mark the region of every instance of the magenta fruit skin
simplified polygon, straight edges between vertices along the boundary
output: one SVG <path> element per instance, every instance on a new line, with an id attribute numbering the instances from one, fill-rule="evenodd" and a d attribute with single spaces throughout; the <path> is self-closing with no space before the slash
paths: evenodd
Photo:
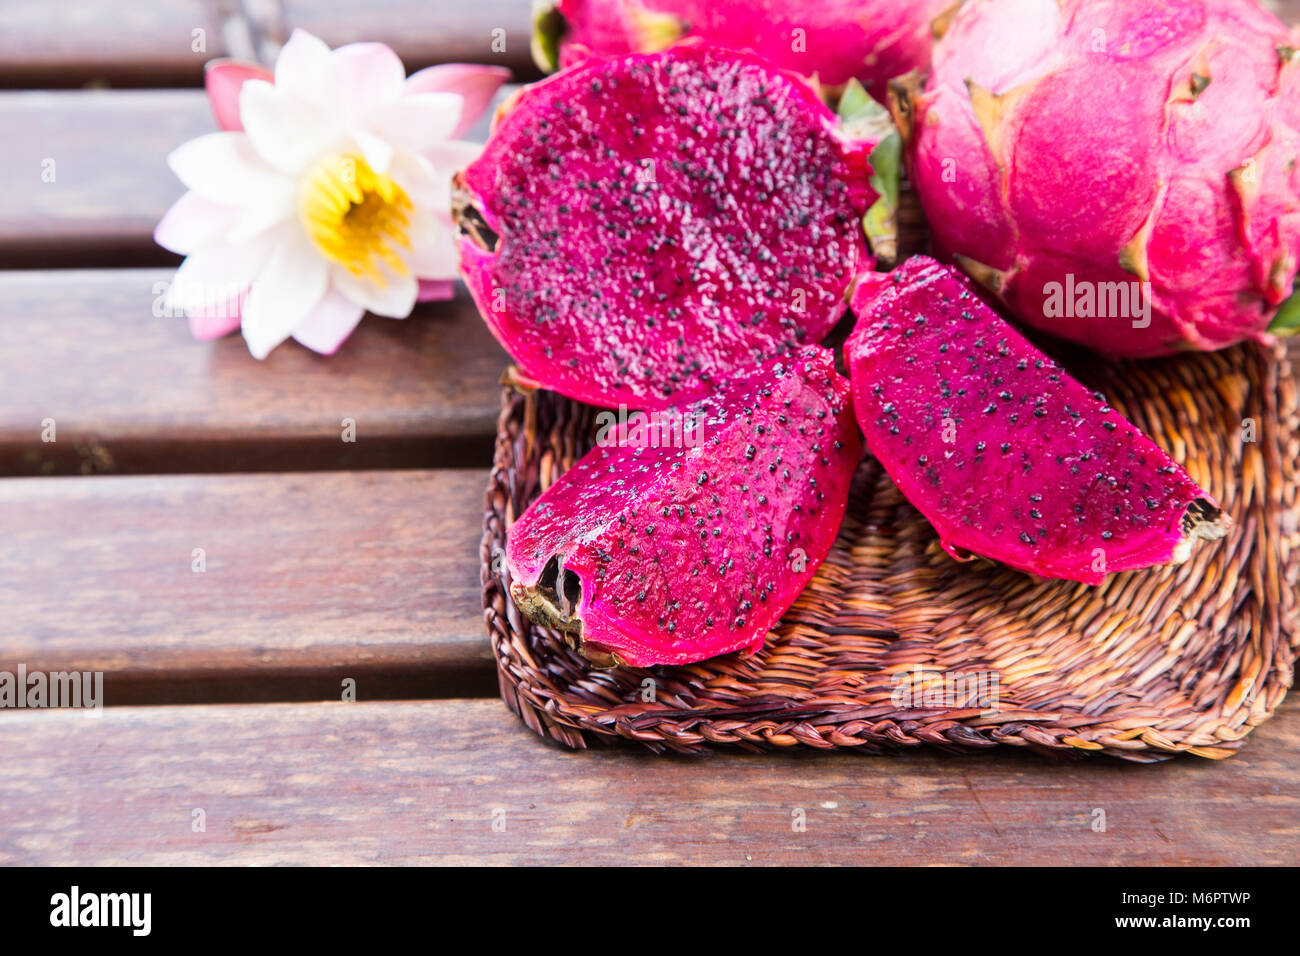
<path id="1" fill-rule="evenodd" d="M 661 53 L 588 61 L 523 90 L 500 118 L 482 156 L 457 176 L 454 188 L 462 275 L 491 331 L 519 366 L 521 380 L 594 405 L 661 408 L 709 393 L 736 371 L 821 341 L 844 313 L 852 283 L 873 264 L 860 222 L 874 195 L 869 184 L 871 144 L 847 137 L 807 83 L 750 55 L 687 42 Z"/>
<path id="2" fill-rule="evenodd" d="M 844 516 L 851 481 L 862 454 L 861 436 L 853 417 L 848 381 L 836 373 L 832 352 L 813 346 L 753 369 L 722 387 L 719 392 L 682 410 L 686 421 L 698 422 L 698 442 L 597 446 L 566 472 L 509 528 L 506 553 L 512 599 L 531 619 L 569 633 L 585 655 L 599 664 L 640 667 L 688 663 L 739 650 L 757 651 L 774 623 L 802 591 L 835 541 Z"/>
<path id="3" fill-rule="evenodd" d="M 1001 299 L 1018 320 L 1115 357 L 1143 357 L 1222 348 L 1244 340 L 1263 340 L 1280 303 L 1292 294 L 1300 250 L 1300 30 L 1289 29 L 1251 0 L 1091 0 L 969 0 L 934 48 L 933 67 L 923 90 L 895 85 L 911 140 L 906 158 L 940 258 L 958 263 Z M 1136 295 L 1149 281 L 1150 320 L 1112 296 L 1110 283 L 1122 283 Z M 1069 282 L 1077 291 L 1073 308 L 1057 293 Z"/>
<path id="4" fill-rule="evenodd" d="M 931 21 L 954 5 L 955 0 L 915 0 L 901 4 L 895 0 L 560 0 L 554 5 L 566 23 L 560 42 L 560 66 L 568 66 L 591 55 L 605 57 L 640 51 L 676 36 L 696 36 L 715 44 L 739 50 L 751 50 L 782 68 L 792 70 L 834 87 L 856 78 L 883 102 L 886 80 L 928 65 L 932 41 Z"/>
<path id="5" fill-rule="evenodd" d="M 1210 496 L 1154 442 L 1027 341 L 982 301 L 965 275 L 928 257 L 913 257 L 889 275 L 873 274 L 857 289 L 852 304 L 859 321 L 845 347 L 856 413 L 868 446 L 905 497 L 931 522 L 947 552 L 961 561 L 977 554 L 1036 575 L 1100 584 L 1107 574 L 1185 560 L 1195 540 L 1222 537 L 1229 523 Z"/>

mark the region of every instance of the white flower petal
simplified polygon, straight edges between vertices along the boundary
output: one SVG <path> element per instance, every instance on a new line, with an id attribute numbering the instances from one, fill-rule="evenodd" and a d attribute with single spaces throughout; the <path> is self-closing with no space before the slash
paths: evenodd
<path id="1" fill-rule="evenodd" d="M 241 119 L 252 147 L 265 162 L 286 174 L 295 175 L 301 172 L 340 135 L 340 131 L 330 118 L 311 103 L 292 93 L 260 80 L 249 80 L 244 84 L 239 97 Z"/>
<path id="2" fill-rule="evenodd" d="M 275 66 L 275 86 L 312 104 L 327 114 L 331 114 L 337 109 L 339 82 L 337 66 L 327 45 L 316 37 L 300 29 L 295 29 L 280 53 Z"/>
<path id="3" fill-rule="evenodd" d="M 253 283 L 244 304 L 242 330 L 251 353 L 258 359 L 263 358 L 294 331 L 322 300 L 328 288 L 329 268 L 304 232 L 293 230 L 277 244 L 264 269 Z"/>
<path id="4" fill-rule="evenodd" d="M 331 282 L 336 289 L 350 300 L 375 314 L 395 318 L 404 318 L 410 313 L 414 306 L 418 292 L 418 280 L 412 275 L 401 276 L 387 275 L 386 285 L 382 286 L 371 280 L 354 277 L 344 267 L 333 265 L 331 275 Z"/>
<path id="5" fill-rule="evenodd" d="M 360 305 L 352 302 L 336 290 L 331 289 L 307 318 L 293 332 L 294 339 L 311 350 L 327 355 L 333 354 L 359 323 L 365 311 Z"/>
<path id="6" fill-rule="evenodd" d="M 365 128 L 394 146 L 403 149 L 419 152 L 447 141 L 458 125 L 464 99 L 456 93 L 430 92 L 404 96 L 395 102 L 376 107 L 365 119 Z"/>
<path id="7" fill-rule="evenodd" d="M 174 203 L 155 228 L 154 237 L 156 243 L 173 252 L 184 255 L 202 246 L 211 244 L 221 239 L 240 217 L 242 211 L 239 207 L 217 203 L 203 197 L 192 191 L 188 191 Z"/>
<path id="8" fill-rule="evenodd" d="M 166 300 L 169 310 L 191 312 L 208 309 L 237 297 L 259 274 L 264 265 L 273 241 L 269 236 L 259 240 L 240 244 L 221 243 L 196 249 L 183 261 L 169 287 Z"/>
<path id="9" fill-rule="evenodd" d="M 377 173 L 386 173 L 395 152 L 385 140 L 362 129 L 351 130 L 352 139 L 361 150 L 366 163 Z"/>
<path id="10" fill-rule="evenodd" d="M 369 111 L 402 96 L 406 78 L 405 69 L 399 57 L 386 45 L 379 43 L 355 43 L 338 48 L 331 54 L 339 80 L 338 101 L 343 117 L 352 126 Z"/>
<path id="11" fill-rule="evenodd" d="M 230 227 L 225 237 L 226 241 L 233 243 L 245 242 L 296 216 L 296 198 L 292 192 L 287 191 L 267 199 L 264 203 L 245 208 L 240 216 Z"/>
<path id="12" fill-rule="evenodd" d="M 398 150 L 393 156 L 388 173 L 405 192 L 416 206 L 428 206 L 438 208 L 450 208 L 450 174 L 442 177 L 436 168 L 421 155 Z"/>
<path id="13" fill-rule="evenodd" d="M 439 145 L 422 151 L 421 155 L 428 167 L 432 172 L 432 180 L 430 186 L 435 196 L 450 196 L 450 183 L 455 173 L 465 168 L 481 154 L 483 147 L 479 144 L 457 141 L 447 141 Z M 442 199 L 437 202 L 438 208 L 449 208 L 449 199 Z"/>
<path id="14" fill-rule="evenodd" d="M 253 148 L 246 134 L 241 132 L 217 132 L 201 136 L 181 145 L 168 156 L 168 164 L 187 187 L 205 198 L 221 204 L 242 206 L 265 202 L 286 191 L 293 191 L 292 181 L 265 163 Z"/>
<path id="15" fill-rule="evenodd" d="M 422 150 L 422 155 L 435 167 L 440 170 L 458 171 L 477 159 L 483 149 L 483 144 L 457 140 L 448 140 L 440 144 Z"/>
<path id="16" fill-rule="evenodd" d="M 427 207 L 417 206 L 413 216 L 409 236 L 413 248 L 406 258 L 408 266 L 419 279 L 453 279 L 457 277 L 459 266 L 459 255 L 449 217 L 444 221 Z"/>

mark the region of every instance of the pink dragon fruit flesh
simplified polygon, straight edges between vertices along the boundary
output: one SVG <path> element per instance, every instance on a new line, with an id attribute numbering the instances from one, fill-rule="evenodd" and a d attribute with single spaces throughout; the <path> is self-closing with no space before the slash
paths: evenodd
<path id="1" fill-rule="evenodd" d="M 651 410 L 706 394 L 735 370 L 822 340 L 845 311 L 851 282 L 871 264 L 860 219 L 875 194 L 868 183 L 870 144 L 849 139 L 806 82 L 752 57 L 689 42 L 660 53 L 589 61 L 525 89 L 501 117 L 481 157 L 457 176 L 453 190 L 463 276 L 488 325 L 519 366 L 519 379 L 594 404 Z"/>
<path id="2" fill-rule="evenodd" d="M 535 5 L 533 53 L 539 66 L 549 72 L 592 55 L 605 57 L 661 49 L 687 35 L 730 48 L 752 50 L 780 67 L 818 78 L 820 82 L 834 87 L 856 78 L 883 100 L 885 81 L 928 64 L 932 38 L 931 23 L 956 5 L 957 0 L 914 0 L 902 4 L 894 0 L 547 0 Z"/>
<path id="3" fill-rule="evenodd" d="M 1028 342 L 982 301 L 963 275 L 926 257 L 913 257 L 889 275 L 873 274 L 856 290 L 852 304 L 859 321 L 845 348 L 855 407 L 868 447 L 904 495 L 934 526 L 946 551 L 960 560 L 977 554 L 1040 576 L 1100 584 L 1108 573 L 1184 561 L 1196 540 L 1221 538 L 1231 522 L 1213 500 L 1155 443 Z"/>
<path id="4" fill-rule="evenodd" d="M 1300 302 L 1279 313 L 1279 306 L 1292 294 L 1300 251 L 1300 31 L 1289 30 L 1252 0 L 971 0 L 959 10 L 934 50 L 932 71 L 922 93 L 912 83 L 895 83 L 895 111 L 908 137 L 907 162 L 940 258 L 953 260 L 999 297 L 1019 320 L 1113 356 L 1147 357 L 1188 349 L 1214 349 L 1277 332 L 1300 320 Z"/>
<path id="5" fill-rule="evenodd" d="M 599 444 L 556 482 L 509 528 L 506 556 L 512 598 L 530 619 L 568 633 L 586 656 L 600 665 L 644 666 L 693 662 L 740 649 L 757 650 L 775 622 L 801 592 L 833 543 L 843 519 L 850 481 L 863 452 L 846 380 L 836 373 L 831 352 L 813 345 L 749 370 L 705 399 L 683 407 L 675 434 L 696 436 L 694 440 Z"/>

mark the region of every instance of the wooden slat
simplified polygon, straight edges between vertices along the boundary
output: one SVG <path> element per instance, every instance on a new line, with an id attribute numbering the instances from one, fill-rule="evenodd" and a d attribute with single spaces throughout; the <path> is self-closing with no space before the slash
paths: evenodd
<path id="1" fill-rule="evenodd" d="M 0 92 L 0 128 L 8 137 L 0 154 L 0 180 L 9 185 L 0 222 L 0 269 L 175 264 L 180 258 L 154 244 L 153 227 L 185 189 L 166 165 L 166 156 L 184 141 L 217 130 L 205 94 L 195 89 L 166 91 Z M 489 110 L 465 136 L 472 141 L 485 141 L 492 116 Z M 510 92 L 502 90 L 498 102 Z"/>
<path id="2" fill-rule="evenodd" d="M 7 0 L 0 4 L 0 85 L 11 87 L 65 87 L 99 83 L 164 86 L 201 83 L 204 60 L 227 54 L 222 26 L 225 10 L 238 10 L 238 0 L 117 0 L 107 3 L 94 0 L 63 0 L 55 5 L 43 0 Z"/>
<path id="3" fill-rule="evenodd" d="M 1098 759 L 1057 766 L 1023 753 L 993 753 L 962 759 L 928 752 L 876 758 L 844 754 L 717 754 L 701 759 L 662 758 L 627 749 L 570 752 L 542 743 L 496 700 L 108 709 L 98 720 L 81 713 L 14 711 L 0 716 L 0 864 L 540 864 L 866 864 L 871 865 L 984 864 L 1293 864 L 1300 847 L 1297 765 L 1300 760 L 1300 715 L 1294 707 L 1258 731 L 1249 747 L 1223 765 L 1191 758 L 1138 768 Z M 202 810 L 205 830 L 194 833 L 195 810 Z"/>
<path id="4" fill-rule="evenodd" d="M 384 42 L 400 54 L 409 71 L 439 62 L 465 62 L 500 65 L 511 68 L 518 79 L 529 80 L 539 76 L 530 54 L 531 0 L 476 0 L 472 3 L 454 0 L 283 0 L 284 21 L 290 29 L 298 26 L 326 40 L 331 46 L 360 41 Z"/>
<path id="5" fill-rule="evenodd" d="M 442 0 L 285 0 L 277 18 L 274 4 L 254 5 L 270 14 L 262 21 L 239 20 L 241 0 L 61 0 L 54 6 L 44 0 L 6 0 L 0 6 L 0 87 L 75 87 L 90 83 L 107 83 L 117 86 L 199 86 L 205 60 L 226 55 L 250 56 L 240 45 L 257 34 L 281 41 L 295 26 L 307 29 L 333 45 L 360 40 L 387 42 L 401 55 L 409 70 L 447 61 L 493 63 L 515 68 L 524 76 L 535 75 L 529 51 L 530 9 L 528 0 L 480 0 L 472 5 Z M 504 30 L 503 39 L 493 46 L 494 29 Z M 203 30 L 201 48 L 196 50 L 196 30 Z"/>
<path id="6" fill-rule="evenodd" d="M 217 129 L 203 92 L 192 91 L 133 91 L 0 93 L 0 128 L 6 131 L 5 149 L 0 149 L 0 179 L 9 185 L 0 226 L 0 268 L 175 263 L 180 259 L 152 243 L 153 227 L 185 189 L 166 166 L 165 157 L 184 141 Z M 44 178 L 52 160 L 53 182 Z"/>
<path id="7" fill-rule="evenodd" d="M 0 488 L 0 670 L 103 670 L 108 701 L 193 699 L 212 692 L 220 699 L 257 699 L 259 681 L 274 680 L 294 695 L 338 698 L 341 678 L 356 677 L 362 699 L 403 691 L 442 690 L 468 678 L 475 693 L 492 689 L 492 665 L 482 618 L 478 550 L 486 475 L 480 471 L 389 471 L 276 475 L 6 479 Z M 195 549 L 203 549 L 204 572 L 194 571 Z M 406 683 L 367 683 L 384 676 L 405 678 Z M 196 690 L 182 685 L 205 681 L 211 685 Z M 298 689 L 288 685 L 299 679 L 312 681 Z"/>
<path id="8" fill-rule="evenodd" d="M 498 379 L 507 361 L 464 292 L 453 302 L 423 304 L 405 321 L 368 316 L 336 355 L 325 358 L 289 341 L 260 362 L 252 358 L 238 333 L 208 344 L 193 340 L 183 317 L 154 317 L 154 305 L 171 273 L 161 269 L 0 273 L 0 474 L 73 474 L 91 472 L 300 470 L 321 468 L 487 466 L 499 403 Z M 342 441 L 344 419 L 356 422 L 356 442 Z M 54 443 L 42 441 L 42 421 L 54 420 Z"/>

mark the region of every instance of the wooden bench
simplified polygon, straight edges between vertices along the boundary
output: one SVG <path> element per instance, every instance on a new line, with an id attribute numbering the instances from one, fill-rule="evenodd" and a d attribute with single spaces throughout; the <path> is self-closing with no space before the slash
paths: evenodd
<path id="1" fill-rule="evenodd" d="M 505 358 L 464 295 L 398 322 L 371 317 L 332 359 L 287 344 L 259 364 L 237 338 L 197 344 L 181 319 L 153 314 L 175 258 L 152 244 L 152 227 L 181 189 L 163 163 L 173 146 L 214 127 L 199 85 L 203 61 L 237 43 L 303 26 L 333 43 L 362 38 L 392 42 L 411 68 L 450 59 L 506 63 L 527 80 L 528 2 L 283 2 L 279 22 L 239 25 L 235 2 L 62 3 L 58 18 L 36 0 L 11 0 L 0 8 L 0 178 L 11 184 L 0 228 L 0 671 L 102 670 L 107 706 L 99 717 L 68 710 L 0 710 L 0 863 L 114 864 L 293 863 L 1042 863 L 1240 864 L 1293 862 L 1300 847 L 1300 712 L 1291 702 L 1226 764 L 1187 759 L 1146 767 L 1097 760 L 1058 764 L 1013 751 L 961 758 L 918 752 L 883 758 L 805 753 L 660 758 L 631 748 L 569 752 L 536 738 L 500 702 L 480 610 L 479 525 Z M 192 30 L 206 30 L 206 53 L 190 52 Z M 41 181 L 43 160 L 55 160 L 55 182 Z M 491 31 L 500 28 L 507 48 L 494 53 Z M 343 441 L 344 419 L 355 423 L 356 442 Z M 1300 0 L 1282 10 L 1300 19 Z M 41 440 L 49 419 L 57 440 Z"/>

